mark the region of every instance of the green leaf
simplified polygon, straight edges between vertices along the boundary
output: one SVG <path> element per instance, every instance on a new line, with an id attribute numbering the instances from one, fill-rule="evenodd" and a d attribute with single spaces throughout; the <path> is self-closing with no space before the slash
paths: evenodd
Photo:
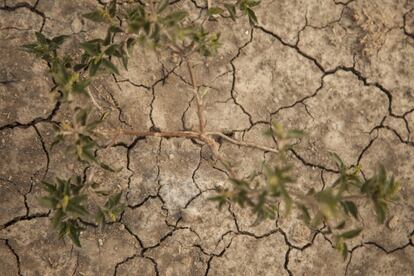
<path id="1" fill-rule="evenodd" d="M 68 83 L 71 76 L 63 64 L 60 60 L 55 60 L 52 64 L 52 69 L 51 69 L 53 77 L 57 83 L 58 84 L 61 86 L 63 86 Z"/>
<path id="2" fill-rule="evenodd" d="M 347 214 L 348 212 L 356 219 L 358 219 L 358 209 L 354 202 L 350 201 L 343 201 L 345 202 L 341 202 Z"/>
<path id="3" fill-rule="evenodd" d="M 74 92 L 81 93 L 85 93 L 86 89 L 89 85 L 91 82 L 91 80 L 87 79 L 86 80 L 78 81 L 73 84 L 72 88 Z"/>
<path id="4" fill-rule="evenodd" d="M 344 221 L 340 222 L 336 227 L 335 225 L 335 229 L 343 229 L 346 225 L 346 221 Z"/>
<path id="5" fill-rule="evenodd" d="M 82 217 L 86 217 L 90 214 L 89 213 L 86 209 L 86 208 L 78 204 L 73 203 L 71 200 L 70 200 L 66 209 L 66 211 L 72 213 L 77 216 Z"/>
<path id="6" fill-rule="evenodd" d="M 42 183 L 46 191 L 48 191 L 50 193 L 56 192 L 56 186 L 49 183 L 45 181 L 42 182 Z"/>
<path id="7" fill-rule="evenodd" d="M 218 208 L 221 210 L 221 209 L 225 204 L 227 202 L 227 198 L 224 194 L 220 194 L 216 196 L 212 196 L 208 198 L 209 200 L 213 201 L 217 201 L 219 204 Z"/>
<path id="8" fill-rule="evenodd" d="M 102 162 L 99 162 L 100 167 L 104 169 L 105 170 L 112 172 L 118 172 L 122 170 L 122 168 L 115 169 L 108 165 Z"/>
<path id="9" fill-rule="evenodd" d="M 46 197 L 46 196 L 38 199 L 39 203 L 44 207 L 51 209 L 55 209 L 59 201 L 56 199 L 52 197 Z"/>
<path id="10" fill-rule="evenodd" d="M 69 37 L 70 36 L 64 35 L 59 35 L 61 36 L 54 37 L 52 40 L 52 42 L 56 43 L 57 45 L 61 45 L 65 40 L 65 39 Z"/>
<path id="11" fill-rule="evenodd" d="M 101 64 L 102 64 L 102 59 L 94 59 L 91 63 L 89 67 L 89 73 L 91 77 L 95 76 L 97 73 Z"/>
<path id="12" fill-rule="evenodd" d="M 92 42 L 88 41 L 90 42 L 85 42 L 80 44 L 81 48 L 85 50 L 90 56 L 95 56 L 101 53 L 100 44 L 95 42 Z"/>
<path id="13" fill-rule="evenodd" d="M 188 16 L 188 13 L 185 11 L 175 11 L 164 18 L 163 21 L 166 25 L 174 25 L 176 24 L 183 19 Z"/>
<path id="14" fill-rule="evenodd" d="M 79 236 L 80 232 L 77 226 L 73 223 L 72 222 L 69 226 L 69 236 L 76 246 L 81 247 L 80 240 L 79 241 Z"/>
<path id="15" fill-rule="evenodd" d="M 115 16 L 116 12 L 116 5 L 117 1 L 116 0 L 112 0 L 109 4 L 108 7 L 108 11 L 110 16 L 113 17 Z"/>
<path id="16" fill-rule="evenodd" d="M 301 137 L 305 136 L 305 132 L 301 130 L 293 129 L 294 130 L 289 130 L 287 134 L 287 138 L 303 138 Z"/>
<path id="17" fill-rule="evenodd" d="M 132 38 L 128 38 L 126 44 L 127 50 L 130 54 L 132 52 L 132 48 L 135 44 L 136 43 L 136 39 Z"/>
<path id="18" fill-rule="evenodd" d="M 49 44 L 50 40 L 46 38 L 43 34 L 39 32 L 35 32 L 35 36 L 36 36 L 38 42 L 42 44 Z"/>
<path id="19" fill-rule="evenodd" d="M 82 202 L 87 200 L 87 196 L 86 194 L 82 194 L 80 195 L 74 196 L 70 199 L 70 203 L 72 204 L 76 204 L 77 205 L 81 203 Z"/>
<path id="20" fill-rule="evenodd" d="M 222 8 L 218 7 L 212 7 L 209 9 L 208 10 L 207 14 L 210 16 L 220 14 L 224 12 L 224 10 Z"/>
<path id="21" fill-rule="evenodd" d="M 38 45 L 37 43 L 31 43 L 29 44 L 25 44 L 21 46 L 23 49 L 25 51 L 29 53 L 37 53 L 37 51 L 35 50 Z"/>
<path id="22" fill-rule="evenodd" d="M 341 240 L 337 242 L 336 247 L 336 249 L 340 252 L 343 257 L 344 261 L 346 259 L 348 254 L 348 250 L 346 245 L 343 241 L 342 238 Z"/>
<path id="23" fill-rule="evenodd" d="M 95 219 L 97 224 L 99 225 L 103 225 L 105 222 L 105 215 L 101 208 L 98 208 L 98 211 L 97 211 Z"/>
<path id="24" fill-rule="evenodd" d="M 333 193 L 332 189 L 328 188 L 328 189 L 323 190 L 314 195 L 316 196 L 315 197 L 320 204 L 320 210 L 324 215 L 326 217 L 329 219 L 334 217 L 336 213 L 337 209 L 338 198 Z"/>
<path id="25" fill-rule="evenodd" d="M 247 11 L 246 9 L 248 15 L 250 24 L 253 25 L 257 24 L 258 22 L 258 20 L 255 13 L 252 9 L 248 8 L 247 7 Z"/>
<path id="26" fill-rule="evenodd" d="M 75 114 L 75 121 L 76 123 L 82 125 L 80 126 L 85 126 L 88 118 L 89 114 L 88 110 L 84 108 L 79 108 L 79 107 L 75 109 L 76 113 Z"/>
<path id="27" fill-rule="evenodd" d="M 119 47 L 119 45 L 115 44 L 113 44 L 107 48 L 104 53 L 109 56 L 111 56 L 115 54 Z"/>
<path id="28" fill-rule="evenodd" d="M 90 152 L 90 146 L 88 145 L 78 145 L 77 148 L 77 154 L 80 161 L 84 161 L 91 164 L 94 163 L 96 164 L 97 163 L 97 159 L 96 158 L 92 152 Z"/>
<path id="29" fill-rule="evenodd" d="M 374 201 L 375 212 L 376 212 L 377 217 L 377 221 L 382 224 L 385 222 L 386 218 L 387 210 L 387 206 L 385 202 L 379 201 Z"/>
<path id="30" fill-rule="evenodd" d="M 224 4 L 224 6 L 227 10 L 229 13 L 232 20 L 235 21 L 236 19 L 236 9 L 235 5 L 228 4 Z"/>
<path id="31" fill-rule="evenodd" d="M 340 235 L 341 238 L 346 239 L 351 239 L 359 235 L 362 230 L 362 228 L 356 228 L 358 229 L 354 229 L 341 234 Z"/>
<path id="32" fill-rule="evenodd" d="M 98 10 L 95 10 L 95 11 L 88 13 L 84 14 L 83 17 L 84 17 L 95 22 L 105 22 L 106 20 L 106 19 L 103 15 L 102 11 Z"/>
<path id="33" fill-rule="evenodd" d="M 111 209 L 117 205 L 119 204 L 122 194 L 122 191 L 120 192 L 115 194 L 111 196 L 110 197 L 105 205 L 106 208 Z"/>
<path id="34" fill-rule="evenodd" d="M 128 71 L 128 57 L 126 53 L 124 53 L 121 58 L 122 63 L 126 71 L 127 69 Z"/>
<path id="35" fill-rule="evenodd" d="M 346 167 L 344 163 L 340 157 L 335 153 L 334 152 L 330 152 L 331 157 L 335 162 L 337 165 L 338 169 L 342 172 L 344 171 Z"/>
<path id="36" fill-rule="evenodd" d="M 108 59 L 102 59 L 102 65 L 107 68 L 110 72 L 114 74 L 119 75 L 119 72 L 116 66 Z"/>
<path id="37" fill-rule="evenodd" d="M 169 4 L 169 0 L 162 0 L 159 2 L 158 9 L 158 13 L 162 13 L 166 8 Z"/>
<path id="38" fill-rule="evenodd" d="M 301 217 L 306 224 L 309 224 L 311 219 L 308 209 L 306 206 L 302 204 L 298 204 L 299 209 L 302 213 Z"/>
<path id="39" fill-rule="evenodd" d="M 65 216 L 65 215 L 62 209 L 58 209 L 55 213 L 51 220 L 53 227 L 58 228 L 60 224 L 61 224 Z"/>

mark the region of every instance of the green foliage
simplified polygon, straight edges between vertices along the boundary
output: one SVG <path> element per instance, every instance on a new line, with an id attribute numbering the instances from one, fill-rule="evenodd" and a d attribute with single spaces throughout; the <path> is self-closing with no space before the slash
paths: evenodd
<path id="1" fill-rule="evenodd" d="M 115 169 L 97 159 L 95 155 L 96 150 L 103 148 L 95 140 L 100 136 L 96 129 L 104 120 L 106 116 L 105 112 L 98 119 L 91 119 L 91 108 L 84 108 L 76 107 L 72 122 L 65 121 L 54 126 L 56 137 L 52 144 L 52 147 L 57 144 L 65 141 L 67 146 L 66 149 L 67 153 L 75 155 L 79 161 L 91 165 L 95 164 L 107 170 L 114 172 L 121 170 L 119 169 Z"/>
<path id="2" fill-rule="evenodd" d="M 111 221 L 115 221 L 117 216 L 124 210 L 125 204 L 121 203 L 122 192 L 111 195 L 107 192 L 99 190 L 99 183 L 85 183 L 79 175 L 72 179 L 64 180 L 57 178 L 55 183 L 43 182 L 44 188 L 48 195 L 43 197 L 39 198 L 39 202 L 45 207 L 53 210 L 52 225 L 58 232 L 60 237 L 69 236 L 76 246 L 81 246 L 79 239 L 80 232 L 83 228 L 81 227 L 82 223 L 81 219 L 87 220 L 95 217 L 98 224 L 103 225 L 107 219 Z M 90 206 L 89 197 L 98 197 L 103 195 L 105 196 L 110 195 L 107 201 L 102 207 L 97 200 L 93 201 L 94 205 Z M 91 214 L 97 209 L 95 216 Z"/>
<path id="3" fill-rule="evenodd" d="M 208 15 L 219 15 L 224 14 L 226 10 L 228 14 L 233 21 L 235 21 L 237 17 L 237 11 L 239 11 L 244 15 L 248 17 L 249 21 L 249 23 L 253 26 L 257 24 L 258 23 L 258 19 L 254 11 L 254 7 L 258 6 L 261 2 L 257 0 L 238 0 L 237 2 L 233 4 L 225 3 L 223 4 L 223 8 L 221 7 L 211 7 L 208 11 Z"/>
<path id="4" fill-rule="evenodd" d="M 356 202 L 372 202 L 378 222 L 384 223 L 389 203 L 396 199 L 399 188 L 398 182 L 392 177 L 388 178 L 382 166 L 371 178 L 365 180 L 360 175 L 359 168 L 348 169 L 344 163 L 336 154 L 332 154 L 332 158 L 336 162 L 339 173 L 337 178 L 332 185 L 320 191 L 316 191 L 312 188 L 305 193 L 297 192 L 291 185 L 297 183 L 292 174 L 293 167 L 288 163 L 286 157 L 292 144 L 291 140 L 303 137 L 304 133 L 296 130 L 286 130 L 279 124 L 273 123 L 270 134 L 277 138 L 280 151 L 277 156 L 279 164 L 265 170 L 265 181 L 231 179 L 232 188 L 219 191 L 218 195 L 210 199 L 219 202 L 220 207 L 230 201 L 243 207 L 248 206 L 257 217 L 256 223 L 269 218 L 273 220 L 282 205 L 286 216 L 290 211 L 292 207 L 296 207 L 300 214 L 299 218 L 312 229 L 317 230 L 325 225 L 327 229 L 323 233 L 335 235 L 336 247 L 346 259 L 348 251 L 345 241 L 357 237 L 363 228 L 350 229 L 344 232 L 339 232 L 353 222 L 359 220 L 358 208 Z"/>
<path id="5" fill-rule="evenodd" d="M 38 32 L 35 32 L 36 37 L 37 41 L 35 43 L 27 44 L 23 45 L 22 48 L 26 51 L 34 54 L 39 58 L 41 58 L 47 61 L 51 61 L 55 58 L 57 57 L 57 50 L 63 43 L 67 37 L 66 35 L 61 35 L 50 39 L 45 37 L 42 33 Z"/>

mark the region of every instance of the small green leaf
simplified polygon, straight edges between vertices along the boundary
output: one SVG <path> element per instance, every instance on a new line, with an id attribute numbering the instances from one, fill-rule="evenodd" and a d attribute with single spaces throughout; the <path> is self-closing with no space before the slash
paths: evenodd
<path id="1" fill-rule="evenodd" d="M 73 223 L 72 222 L 69 226 L 69 236 L 76 246 L 81 247 L 80 240 L 79 241 L 79 236 L 80 232 L 77 226 Z"/>
<path id="2" fill-rule="evenodd" d="M 378 222 L 382 224 L 384 223 L 386 219 L 387 207 L 386 203 L 381 201 L 374 201 L 375 212 L 376 212 Z"/>
<path id="3" fill-rule="evenodd" d="M 95 42 L 85 42 L 80 44 L 81 48 L 85 50 L 90 56 L 95 56 L 99 54 L 100 54 L 101 50 L 100 49 L 100 44 Z"/>
<path id="4" fill-rule="evenodd" d="M 51 220 L 53 227 L 58 228 L 60 224 L 61 224 L 65 216 L 65 215 L 62 209 L 58 209 L 55 213 Z"/>
<path id="5" fill-rule="evenodd" d="M 224 6 L 227 10 L 229 13 L 232 20 L 235 21 L 236 19 L 236 9 L 235 5 L 228 4 L 224 4 Z"/>
<path id="6" fill-rule="evenodd" d="M 59 35 L 61 36 L 54 37 L 52 40 L 52 42 L 56 43 L 57 45 L 61 45 L 65 40 L 65 39 L 69 37 L 70 36 L 64 35 Z"/>
<path id="7" fill-rule="evenodd" d="M 303 138 L 301 137 L 305 136 L 305 132 L 300 130 L 292 129 L 294 130 L 289 130 L 287 134 L 287 138 Z"/>
<path id="8" fill-rule="evenodd" d="M 103 59 L 102 61 L 102 65 L 107 68 L 110 72 L 114 74 L 119 75 L 119 72 L 116 66 L 108 59 Z"/>
<path id="9" fill-rule="evenodd" d="M 38 199 L 39 203 L 44 207 L 51 209 L 55 209 L 59 201 L 52 197 L 42 197 Z"/>
<path id="10" fill-rule="evenodd" d="M 99 162 L 100 167 L 104 169 L 105 170 L 112 172 L 118 172 L 122 170 L 122 168 L 115 169 L 108 165 L 102 162 Z"/>
<path id="11" fill-rule="evenodd" d="M 132 51 L 132 49 L 136 42 L 136 39 L 132 38 L 128 38 L 126 44 L 127 50 L 130 54 Z"/>
<path id="12" fill-rule="evenodd" d="M 246 9 L 248 15 L 250 24 L 253 25 L 257 24 L 258 22 L 258 20 L 255 13 L 252 9 L 248 8 L 247 7 L 247 11 Z"/>
<path id="13" fill-rule="evenodd" d="M 95 22 L 105 22 L 106 20 L 106 19 L 103 15 L 102 11 L 98 10 L 92 12 L 84 14 L 83 17 L 84 17 Z"/>
<path id="14" fill-rule="evenodd" d="M 218 7 L 211 7 L 210 10 L 209 8 L 207 13 L 209 16 L 216 15 L 223 13 L 225 11 L 222 8 Z"/>
<path id="15" fill-rule="evenodd" d="M 175 11 L 164 18 L 163 21 L 166 25 L 174 25 L 176 24 L 183 19 L 188 16 L 188 13 L 185 11 Z"/>
<path id="16" fill-rule="evenodd" d="M 158 13 L 162 13 L 166 8 L 169 4 L 169 0 L 162 0 L 159 2 L 158 9 Z"/>
<path id="17" fill-rule="evenodd" d="M 330 152 L 331 157 L 335 162 L 336 163 L 339 170 L 343 172 L 344 171 L 346 167 L 344 163 L 340 157 L 335 153 L 334 152 Z"/>
<path id="18" fill-rule="evenodd" d="M 336 249 L 340 252 L 343 257 L 344 261 L 346 259 L 348 254 L 348 250 L 346 245 L 341 238 L 337 243 L 336 245 Z"/>
<path id="19" fill-rule="evenodd" d="M 91 63 L 89 67 L 89 73 L 91 77 L 95 76 L 97 73 L 101 64 L 102 64 L 102 59 L 97 59 L 99 60 L 94 59 Z"/>
<path id="20" fill-rule="evenodd" d="M 110 197 L 105 205 L 108 209 L 110 209 L 114 207 L 119 204 L 122 194 L 122 191 L 120 192 L 115 194 L 111 196 Z"/>
<path id="21" fill-rule="evenodd" d="M 79 81 L 74 83 L 72 87 L 73 91 L 79 93 L 85 93 L 86 89 L 89 85 L 91 82 L 91 80 L 87 79 L 85 80 Z"/>
<path id="22" fill-rule="evenodd" d="M 354 229 L 341 234 L 340 237 L 344 239 L 351 239 L 359 235 L 362 230 L 362 228 L 356 228 L 358 229 Z"/>
<path id="23" fill-rule="evenodd" d="M 95 219 L 97 224 L 99 225 L 103 225 L 105 222 L 105 215 L 101 208 L 98 208 L 98 210 L 96 214 L 96 218 Z"/>
<path id="24" fill-rule="evenodd" d="M 302 214 L 301 217 L 306 224 L 309 224 L 311 219 L 308 209 L 305 205 L 301 204 L 298 204 L 299 210 L 301 210 Z"/>
<path id="25" fill-rule="evenodd" d="M 355 219 L 358 219 L 358 209 L 354 202 L 350 201 L 349 201 L 340 202 L 343 204 L 345 210 L 351 214 Z"/>
<path id="26" fill-rule="evenodd" d="M 108 11 L 110 16 L 113 17 L 115 16 L 116 12 L 116 5 L 117 1 L 116 0 L 112 0 L 109 4 L 108 7 Z"/>
<path id="27" fill-rule="evenodd" d="M 66 211 L 71 213 L 77 216 L 82 217 L 86 217 L 90 214 L 89 213 L 86 209 L 86 208 L 78 204 L 73 203 L 71 200 L 70 200 L 66 209 Z"/>
<path id="28" fill-rule="evenodd" d="M 88 110 L 84 108 L 76 108 L 75 111 L 76 111 L 75 116 L 75 121 L 76 123 L 82 125 L 80 126 L 85 126 L 88 118 L 89 114 Z"/>
<path id="29" fill-rule="evenodd" d="M 35 32 L 35 36 L 36 36 L 38 42 L 42 44 L 49 44 L 50 40 L 46 38 L 43 34 L 39 32 Z"/>

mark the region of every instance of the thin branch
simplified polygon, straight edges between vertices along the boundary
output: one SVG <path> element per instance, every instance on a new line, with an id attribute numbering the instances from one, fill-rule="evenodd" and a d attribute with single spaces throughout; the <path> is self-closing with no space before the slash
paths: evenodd
<path id="1" fill-rule="evenodd" d="M 279 153 L 279 150 L 278 150 L 274 148 L 267 147 L 260 145 L 259 145 L 252 143 L 236 140 L 231 138 L 224 134 L 220 132 L 208 132 L 207 135 L 218 136 L 230 142 L 231 143 L 241 146 L 247 147 L 254 148 L 267 152 Z"/>
<path id="2" fill-rule="evenodd" d="M 91 92 L 88 86 L 86 89 L 86 90 L 93 104 L 94 104 L 101 112 L 102 108 L 98 103 Z"/>
<path id="3" fill-rule="evenodd" d="M 187 68 L 190 76 L 191 82 L 193 89 L 193 93 L 196 100 L 197 106 L 197 112 L 199 121 L 199 125 L 200 133 L 204 133 L 205 125 L 206 124 L 204 111 L 202 99 L 199 94 L 198 91 L 197 85 L 194 74 L 193 73 L 190 61 L 186 59 Z"/>
<path id="4" fill-rule="evenodd" d="M 190 131 L 177 131 L 163 132 L 145 131 L 125 130 L 120 130 L 120 133 L 127 135 L 139 137 L 149 137 L 147 136 L 161 137 L 174 138 L 172 137 L 179 138 L 193 138 L 197 139 L 202 140 L 199 133 L 198 132 Z"/>

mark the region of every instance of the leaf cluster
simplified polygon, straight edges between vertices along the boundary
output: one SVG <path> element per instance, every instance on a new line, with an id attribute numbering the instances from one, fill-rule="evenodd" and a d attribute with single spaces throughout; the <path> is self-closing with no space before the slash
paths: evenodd
<path id="1" fill-rule="evenodd" d="M 249 20 L 249 23 L 253 26 L 257 24 L 258 23 L 258 19 L 254 11 L 254 7 L 258 6 L 261 2 L 257 0 L 238 0 L 236 3 L 232 4 L 228 3 L 224 3 L 222 7 L 218 6 L 212 7 L 208 10 L 208 15 L 222 15 L 227 11 L 228 14 L 233 21 L 235 21 L 238 15 L 238 11 L 243 15 L 247 16 Z"/>
<path id="2" fill-rule="evenodd" d="M 82 219 L 85 220 L 95 217 L 96 222 L 100 225 L 104 224 L 106 220 L 115 221 L 117 216 L 124 210 L 125 204 L 121 203 L 122 192 L 111 195 L 108 191 L 99 190 L 99 183 L 85 183 L 79 175 L 71 179 L 65 180 L 59 178 L 53 183 L 43 182 L 44 189 L 47 193 L 47 196 L 39 198 L 39 202 L 45 207 L 53 210 L 52 225 L 58 232 L 60 237 L 69 236 L 76 246 L 81 246 L 79 238 L 80 233 L 83 229 L 82 224 Z M 99 202 L 95 201 L 93 206 L 90 206 L 90 202 L 88 199 L 92 196 L 110 196 L 103 206 L 99 206 Z M 94 209 L 97 210 L 93 216 L 92 214 Z"/>
<path id="3" fill-rule="evenodd" d="M 99 160 L 95 156 L 96 150 L 102 148 L 96 141 L 99 136 L 100 136 L 96 129 L 104 120 L 107 114 L 102 114 L 99 118 L 93 119 L 91 115 L 91 108 L 83 108 L 77 107 L 75 109 L 75 113 L 71 122 L 67 121 L 54 125 L 55 135 L 56 133 L 55 139 L 52 144 L 52 147 L 62 142 L 66 142 L 66 152 L 75 156 L 76 156 L 79 161 L 91 165 L 97 165 L 107 170 L 114 172 L 119 171 L 110 167 L 110 166 Z"/>
<path id="4" fill-rule="evenodd" d="M 305 134 L 296 130 L 287 131 L 280 124 L 274 124 L 270 132 L 278 138 L 279 145 L 283 145 L 280 149 L 277 160 L 279 164 L 272 167 L 267 167 L 264 173 L 264 180 L 244 179 L 231 179 L 232 187 L 224 190 L 219 190 L 218 195 L 211 198 L 219 203 L 219 208 L 228 202 L 232 202 L 243 207 L 250 207 L 252 212 L 257 218 L 255 223 L 268 219 L 275 219 L 282 209 L 287 216 L 292 208 L 298 209 L 300 219 L 313 230 L 318 231 L 324 227 L 323 234 L 333 234 L 336 241 L 336 247 L 346 259 L 348 252 L 345 241 L 356 237 L 362 231 L 361 227 L 349 229 L 354 223 L 359 221 L 358 204 L 366 205 L 370 202 L 379 223 L 385 222 L 390 203 L 397 199 L 400 184 L 392 177 L 387 177 L 385 169 L 381 166 L 377 172 L 370 178 L 364 179 L 361 175 L 359 168 L 348 168 L 336 154 L 332 153 L 332 158 L 336 162 L 338 170 L 338 176 L 331 186 L 326 187 L 320 191 L 316 191 L 312 188 L 305 193 L 297 191 L 293 185 L 296 181 L 293 175 L 293 168 L 286 159 L 287 152 L 291 147 L 289 140 L 300 138 Z"/>

